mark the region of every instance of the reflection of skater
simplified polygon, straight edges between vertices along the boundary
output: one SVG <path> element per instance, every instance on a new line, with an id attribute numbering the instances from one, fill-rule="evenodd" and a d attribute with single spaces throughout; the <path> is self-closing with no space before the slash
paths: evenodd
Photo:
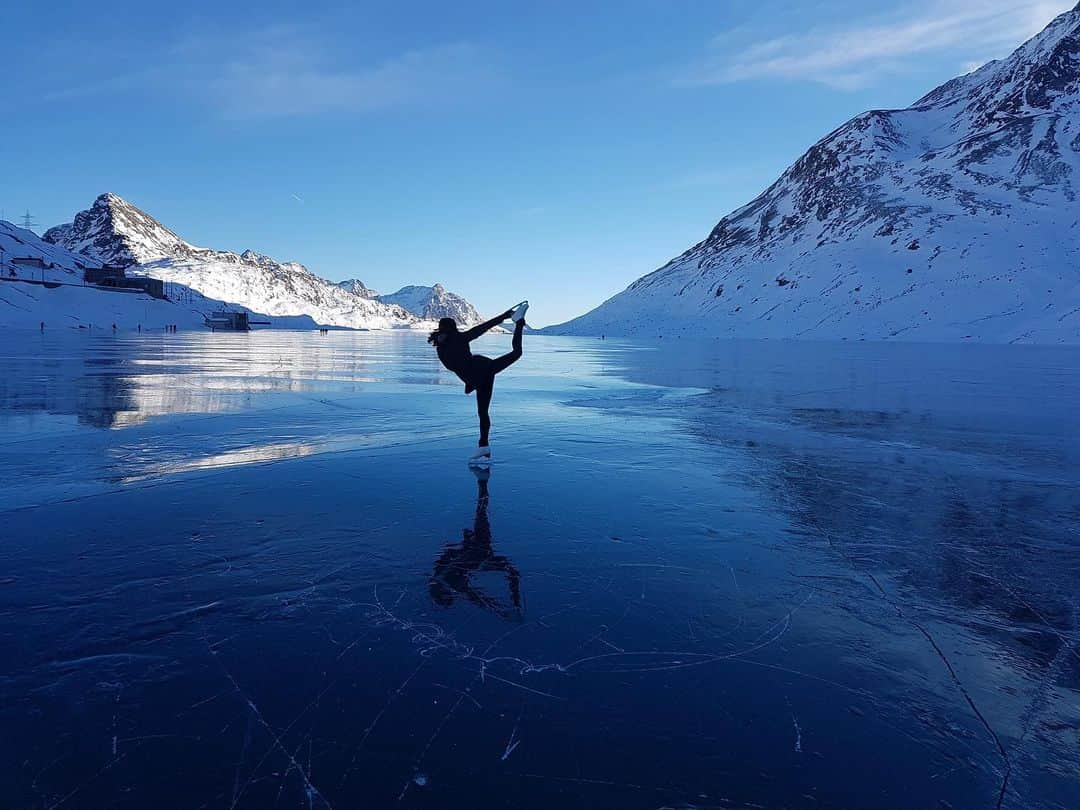
<path id="1" fill-rule="evenodd" d="M 474 473 L 478 481 L 478 497 L 473 530 L 463 529 L 463 543 L 448 546 L 436 562 L 433 574 L 429 583 L 429 591 L 433 601 L 443 607 L 451 607 L 457 594 L 504 619 L 515 621 L 521 621 L 520 574 L 507 557 L 494 553 L 487 509 L 489 500 L 487 483 L 491 471 L 487 469 L 475 469 Z M 470 582 L 470 575 L 479 572 L 494 572 L 506 574 L 511 604 L 490 596 Z"/>
<path id="2" fill-rule="evenodd" d="M 447 369 L 455 373 L 465 384 L 466 395 L 476 390 L 480 431 L 479 450 L 470 458 L 472 462 L 490 462 L 491 454 L 489 443 L 490 419 L 488 411 L 493 391 L 495 375 L 507 368 L 522 356 L 522 335 L 525 324 L 525 315 L 528 305 L 527 301 L 495 318 L 461 333 L 452 317 L 440 319 L 438 330 L 430 334 L 428 341 L 436 347 L 440 360 Z M 512 352 L 494 359 L 470 353 L 469 343 L 508 318 L 512 318 L 516 323 L 512 341 Z"/>

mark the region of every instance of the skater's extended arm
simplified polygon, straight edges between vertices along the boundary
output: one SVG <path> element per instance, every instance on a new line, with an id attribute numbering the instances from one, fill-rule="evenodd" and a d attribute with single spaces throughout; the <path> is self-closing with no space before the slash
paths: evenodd
<path id="1" fill-rule="evenodd" d="M 491 329 L 497 326 L 506 320 L 513 314 L 513 309 L 508 311 L 490 320 L 473 327 L 462 333 L 466 340 L 471 341 L 479 337 Z"/>

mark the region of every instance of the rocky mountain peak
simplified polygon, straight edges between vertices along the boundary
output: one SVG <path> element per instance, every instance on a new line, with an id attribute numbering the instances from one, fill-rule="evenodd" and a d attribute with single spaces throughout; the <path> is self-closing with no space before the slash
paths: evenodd
<path id="1" fill-rule="evenodd" d="M 1060 110 L 1060 104 L 1076 104 L 1075 92 L 1080 86 L 1080 5 L 1054 19 L 1043 31 L 1022 45 L 1006 59 L 989 62 L 971 73 L 955 78 L 932 91 L 917 102 L 914 108 L 961 106 L 967 120 L 963 123 L 980 127 L 1015 116 L 1038 111 Z"/>
<path id="2" fill-rule="evenodd" d="M 146 213 L 117 195 L 107 192 L 97 197 L 90 208 L 77 214 L 72 222 L 49 229 L 43 236 L 44 240 L 90 257 L 104 263 L 122 266 L 128 266 L 171 256 L 187 256 L 198 250 Z"/>
<path id="3" fill-rule="evenodd" d="M 338 282 L 338 286 L 353 294 L 366 299 L 374 299 L 378 297 L 378 292 L 369 288 L 360 280 L 355 278 Z"/>
<path id="4" fill-rule="evenodd" d="M 97 197 L 94 202 L 92 207 L 120 207 L 134 209 L 132 205 L 122 198 L 117 195 L 110 192 L 105 192 Z"/>

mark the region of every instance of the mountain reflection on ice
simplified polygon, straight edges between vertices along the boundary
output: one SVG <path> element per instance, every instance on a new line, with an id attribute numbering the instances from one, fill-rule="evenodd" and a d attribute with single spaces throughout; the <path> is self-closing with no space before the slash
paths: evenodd
<path id="1" fill-rule="evenodd" d="M 490 481 L 477 481 L 463 463 L 474 438 L 475 403 L 438 366 L 421 335 L 266 333 L 126 337 L 49 334 L 12 337 L 0 374 L 0 528 L 0 794 L 11 807 L 196 807 L 1073 807 L 1080 787 L 1079 464 L 1080 351 L 1062 348 L 710 342 L 644 344 L 527 337 L 525 359 L 498 381 L 493 407 L 495 462 Z"/>

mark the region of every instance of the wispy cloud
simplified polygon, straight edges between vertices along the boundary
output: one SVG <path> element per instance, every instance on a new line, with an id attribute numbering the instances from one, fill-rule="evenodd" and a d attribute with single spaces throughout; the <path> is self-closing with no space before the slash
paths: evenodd
<path id="1" fill-rule="evenodd" d="M 929 54 L 956 54 L 958 67 L 1002 56 L 1047 25 L 1053 17 L 1075 6 L 1074 0 L 940 0 L 934 4 L 919 0 L 887 18 L 877 18 L 860 23 L 816 28 L 803 33 L 763 39 L 741 47 L 735 44 L 739 32 L 724 33 L 712 41 L 708 59 L 680 76 L 679 84 L 700 85 L 724 84 L 757 79 L 809 80 L 842 89 L 854 89 L 871 84 L 890 74 L 908 70 L 917 59 Z"/>
<path id="2" fill-rule="evenodd" d="M 232 119 L 267 119 L 336 112 L 366 112 L 406 106 L 452 103 L 483 93 L 496 83 L 496 74 L 476 48 L 464 42 L 411 50 L 366 62 L 335 42 L 333 37 L 307 26 L 275 26 L 237 35 L 212 32 L 192 33 L 176 42 L 154 67 L 139 73 L 100 80 L 89 86 L 69 88 L 49 94 L 54 100 L 93 95 L 135 93 L 165 93 Z"/>

